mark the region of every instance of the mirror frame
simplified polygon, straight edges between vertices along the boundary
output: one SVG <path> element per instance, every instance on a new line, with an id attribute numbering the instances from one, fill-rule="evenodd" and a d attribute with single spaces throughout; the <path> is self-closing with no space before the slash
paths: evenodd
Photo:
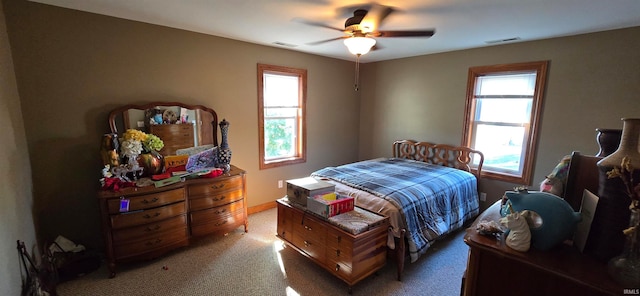
<path id="1" fill-rule="evenodd" d="M 217 135 L 218 125 L 218 118 L 217 114 L 213 109 L 200 105 L 191 105 L 178 102 L 150 102 L 150 103 L 135 105 L 137 104 L 130 104 L 119 107 L 111 111 L 108 119 L 110 127 L 112 133 L 118 134 L 116 123 L 116 116 L 123 116 L 124 112 L 130 109 L 134 109 L 143 110 L 152 109 L 158 107 L 167 107 L 176 106 L 193 110 L 201 110 L 209 112 L 213 115 L 212 127 L 213 139 L 213 145 L 217 147 L 218 146 L 218 139 Z"/>

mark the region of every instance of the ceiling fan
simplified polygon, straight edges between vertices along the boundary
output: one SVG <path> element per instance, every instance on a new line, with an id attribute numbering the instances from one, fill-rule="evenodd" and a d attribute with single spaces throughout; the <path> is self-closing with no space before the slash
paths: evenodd
<path id="1" fill-rule="evenodd" d="M 356 55 L 355 84 L 355 90 L 358 91 L 359 87 L 359 62 L 360 56 L 365 54 L 374 49 L 379 49 L 380 46 L 374 47 L 377 41 L 373 38 L 392 37 L 430 37 L 434 35 L 435 30 L 407 30 L 397 31 L 379 30 L 380 25 L 385 18 L 395 10 L 392 7 L 380 5 L 381 4 L 371 3 L 368 10 L 364 8 L 356 8 L 352 16 L 345 21 L 345 28 L 341 29 L 317 22 L 302 20 L 304 24 L 326 28 L 343 32 L 344 36 L 313 42 L 307 44 L 310 45 L 316 45 L 337 40 L 344 39 L 344 44 L 352 54 Z"/>
<path id="2" fill-rule="evenodd" d="M 308 43 L 310 45 L 316 45 L 337 40 L 344 39 L 344 43 L 352 54 L 358 56 L 366 54 L 375 46 L 376 42 L 374 38 L 393 37 L 432 37 L 436 31 L 432 29 L 428 30 L 379 30 L 380 25 L 386 17 L 396 10 L 391 7 L 373 3 L 370 5 L 368 10 L 364 8 L 356 8 L 352 16 L 345 21 L 345 29 L 336 28 L 322 23 L 309 21 L 302 21 L 307 24 L 327 28 L 343 32 L 345 35 L 339 37 Z"/>

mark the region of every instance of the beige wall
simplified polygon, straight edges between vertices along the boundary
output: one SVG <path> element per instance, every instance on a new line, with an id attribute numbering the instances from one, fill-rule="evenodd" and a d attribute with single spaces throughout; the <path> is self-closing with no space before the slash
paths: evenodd
<path id="1" fill-rule="evenodd" d="M 101 165 L 98 152 L 101 135 L 108 131 L 107 116 L 109 110 L 123 104 L 160 100 L 202 104 L 213 108 L 231 123 L 229 138 L 233 156 L 232 163 L 248 171 L 248 191 L 249 207 L 271 202 L 285 193 L 276 187 L 277 181 L 306 175 L 317 168 L 378 156 L 390 155 L 391 141 L 406 138 L 460 144 L 467 72 L 471 66 L 540 60 L 551 60 L 535 171 L 534 186 L 551 170 L 562 156 L 576 149 L 591 155 L 597 151 L 594 129 L 598 127 L 619 128 L 621 116 L 640 116 L 638 103 L 640 58 L 639 28 L 416 57 L 363 65 L 361 92 L 353 92 L 353 63 L 270 47 L 256 45 L 190 32 L 21 1 L 3 0 L 20 99 L 15 92 L 10 64 L 11 58 L 4 41 L 2 51 L 2 79 L 3 127 L 14 140 L 2 144 L 2 168 L 11 167 L 12 173 L 0 173 L 3 184 L 16 184 L 3 188 L 2 211 L 8 208 L 11 214 L 2 216 L 2 242 L 0 250 L 11 257 L 15 236 L 24 236 L 27 241 L 33 241 L 31 205 L 39 238 L 51 239 L 60 233 L 87 246 L 102 248 L 96 198 Z M 306 68 L 309 74 L 308 105 L 308 161 L 304 164 L 261 171 L 258 167 L 256 63 Z M 483 179 L 481 186 L 493 201 L 513 185 Z M 29 176 L 32 170 L 33 204 Z M 27 144 L 32 169 L 24 149 Z M 2 281 L 15 282 L 3 276 Z"/>
<path id="2" fill-rule="evenodd" d="M 30 164 L 20 103 L 6 26 L 4 8 L 0 4 L 0 135 L 4 138 L 0 142 L 0 255 L 2 262 L 0 266 L 0 295 L 20 295 L 21 280 L 20 275 L 21 264 L 17 251 L 17 240 L 24 241 L 30 253 L 33 247 L 37 246 L 32 212 L 33 200 Z"/>
<path id="3" fill-rule="evenodd" d="M 361 103 L 360 134 L 360 159 L 391 154 L 389 145 L 393 140 L 405 138 L 452 144 L 461 144 L 468 67 L 543 60 L 550 60 L 547 85 L 532 184 L 526 184 L 537 189 L 539 184 L 564 155 L 570 154 L 574 150 L 593 155 L 598 151 L 595 128 L 622 128 L 621 117 L 640 117 L 640 38 L 640 27 L 591 34 L 467 50 L 388 61 L 363 66 L 363 90 Z M 500 198 L 505 190 L 511 190 L 516 185 L 484 179 L 481 183 L 481 190 L 488 192 L 488 202 L 482 204 L 483 208 Z"/>
<path id="4" fill-rule="evenodd" d="M 98 202 L 95 197 L 100 176 L 101 163 L 98 152 L 102 134 L 108 132 L 107 117 L 109 111 L 119 105 L 152 101 L 180 101 L 208 106 L 216 110 L 220 118 L 226 118 L 230 122 L 229 143 L 233 153 L 232 163 L 248 172 L 248 203 L 250 207 L 272 202 L 285 194 L 285 189 L 277 189 L 277 181 L 304 176 L 321 167 L 355 160 L 357 156 L 359 97 L 353 90 L 353 66 L 350 62 L 257 45 L 180 30 L 22 1 L 6 1 L 7 19 L 14 57 L 33 172 L 35 214 L 40 220 L 36 225 L 39 237 L 50 239 L 61 234 L 77 242 L 101 248 Z M 308 136 L 307 163 L 259 171 L 258 163 L 257 62 L 308 69 L 307 130 Z"/>

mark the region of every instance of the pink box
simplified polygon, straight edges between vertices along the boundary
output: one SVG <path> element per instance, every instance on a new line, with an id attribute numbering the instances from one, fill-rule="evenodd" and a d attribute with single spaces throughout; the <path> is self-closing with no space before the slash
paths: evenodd
<path id="1" fill-rule="evenodd" d="M 354 210 L 354 199 L 353 197 L 337 195 L 337 199 L 329 201 L 322 198 L 323 195 L 317 195 L 308 198 L 307 205 L 308 210 L 325 218 L 333 217 L 333 216 L 348 212 Z"/>

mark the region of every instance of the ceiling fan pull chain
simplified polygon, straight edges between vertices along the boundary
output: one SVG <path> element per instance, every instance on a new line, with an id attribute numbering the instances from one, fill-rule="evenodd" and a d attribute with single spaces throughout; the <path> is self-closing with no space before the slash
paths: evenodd
<path id="1" fill-rule="evenodd" d="M 355 91 L 358 91 L 359 89 L 359 60 L 361 55 L 359 54 L 356 55 L 355 73 Z"/>

